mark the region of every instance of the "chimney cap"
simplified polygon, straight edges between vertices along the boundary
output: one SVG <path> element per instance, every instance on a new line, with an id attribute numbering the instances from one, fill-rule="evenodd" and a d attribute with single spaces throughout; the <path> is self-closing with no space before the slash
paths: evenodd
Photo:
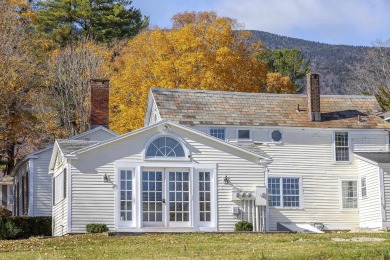
<path id="1" fill-rule="evenodd" d="M 102 78 L 93 78 L 89 80 L 91 81 L 89 82 L 106 82 L 110 80 L 106 78 L 100 79 Z"/>

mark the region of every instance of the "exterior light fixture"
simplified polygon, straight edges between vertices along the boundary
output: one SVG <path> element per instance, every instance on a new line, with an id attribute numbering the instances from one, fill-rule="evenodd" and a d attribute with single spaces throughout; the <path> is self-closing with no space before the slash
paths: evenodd
<path id="1" fill-rule="evenodd" d="M 109 183 L 109 178 L 105 172 L 103 179 L 103 181 L 107 183 L 108 181 Z"/>
<path id="2" fill-rule="evenodd" d="M 223 180 L 224 180 L 224 184 L 229 184 L 229 178 L 226 176 L 228 175 L 226 175 Z"/>

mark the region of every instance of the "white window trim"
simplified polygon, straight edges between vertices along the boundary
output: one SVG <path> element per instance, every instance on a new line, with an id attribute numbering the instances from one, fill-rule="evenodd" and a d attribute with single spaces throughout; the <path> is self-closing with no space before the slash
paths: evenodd
<path id="1" fill-rule="evenodd" d="M 137 195 L 137 199 L 135 199 L 135 195 L 139 193 L 137 189 L 136 181 L 140 181 L 139 177 L 135 175 L 135 167 L 117 167 L 115 170 L 115 175 L 116 185 L 114 185 L 115 189 L 115 226 L 116 230 L 123 228 L 128 228 L 135 227 L 137 220 L 138 214 L 135 213 L 138 211 L 139 198 Z M 120 218 L 121 213 L 120 210 L 120 191 L 121 193 L 120 184 L 120 172 L 123 170 L 128 171 L 132 171 L 132 221 L 122 221 Z"/>
<path id="2" fill-rule="evenodd" d="M 252 141 L 253 137 L 252 139 L 252 134 L 253 134 L 251 129 L 237 129 L 236 132 L 236 140 L 239 141 Z M 249 138 L 239 138 L 238 132 L 243 130 L 245 131 L 249 131 Z"/>
<path id="3" fill-rule="evenodd" d="M 175 135 L 167 133 L 162 134 L 158 133 L 159 134 L 152 135 L 149 139 L 145 144 L 143 149 L 142 154 L 144 161 L 190 161 L 191 159 L 191 155 L 189 150 L 185 142 L 180 138 Z M 182 147 L 184 151 L 185 156 L 183 157 L 160 157 L 148 158 L 146 157 L 146 153 L 147 149 L 152 142 L 161 137 L 169 137 L 177 141 Z"/>
<path id="4" fill-rule="evenodd" d="M 281 206 L 269 206 L 268 201 L 267 202 L 267 207 L 281 209 L 304 209 L 303 202 L 303 185 L 302 176 L 284 175 L 268 175 L 267 178 L 267 189 L 269 189 L 268 184 L 268 178 L 279 178 L 282 180 L 280 181 L 281 191 L 280 197 Z M 283 188 L 283 184 L 282 179 L 285 178 L 298 178 L 299 180 L 299 207 L 284 207 L 283 204 L 283 193 L 282 195 Z"/>
<path id="5" fill-rule="evenodd" d="M 339 178 L 339 207 L 340 211 L 358 211 L 359 209 L 359 192 L 358 187 L 359 189 L 359 183 L 358 185 L 359 180 L 351 178 L 347 178 L 343 179 Z M 343 204 L 342 183 L 344 181 L 356 181 L 357 185 L 357 207 L 355 208 L 343 208 Z"/>
<path id="6" fill-rule="evenodd" d="M 352 149 L 351 138 L 351 132 L 346 130 L 334 130 L 332 134 L 332 145 L 333 163 L 336 164 L 351 164 L 353 159 L 353 153 L 351 147 Z M 349 157 L 349 161 L 337 161 L 336 158 L 336 151 L 335 138 L 335 134 L 339 132 L 347 132 L 348 134 L 348 139 Z"/>
<path id="7" fill-rule="evenodd" d="M 283 142 L 284 140 L 284 134 L 282 130 L 278 129 L 271 129 L 269 132 L 269 140 L 273 143 L 274 143 L 278 144 Z M 272 133 L 275 131 L 279 131 L 281 134 L 281 139 L 282 140 L 278 141 L 273 140 L 272 135 Z"/>
<path id="8" fill-rule="evenodd" d="M 53 174 L 53 183 L 55 186 L 54 194 L 52 194 L 52 202 L 53 206 L 56 206 L 57 205 L 64 200 L 65 200 L 69 193 L 68 185 L 69 183 L 67 179 L 66 182 L 66 186 L 67 190 L 65 192 L 64 187 L 64 171 L 66 168 L 66 177 L 68 177 L 69 172 L 65 164 L 59 169 L 57 169 L 55 174 Z M 55 197 L 55 196 L 57 193 L 57 186 L 58 185 L 54 184 L 56 180 L 60 175 L 61 177 L 61 181 L 59 181 L 61 185 L 60 186 L 60 190 L 58 187 L 58 189 L 60 192 L 60 199 L 57 201 Z M 64 196 L 66 193 L 66 197 Z M 53 202 L 54 200 L 54 204 Z"/>
<path id="9" fill-rule="evenodd" d="M 227 139 L 227 132 L 226 128 L 218 127 L 210 127 L 208 131 L 208 134 L 211 136 L 220 140 L 226 141 Z M 220 130 L 224 130 L 224 132 L 225 138 L 223 139 L 218 138 L 211 135 L 211 130 L 213 129 Z"/>

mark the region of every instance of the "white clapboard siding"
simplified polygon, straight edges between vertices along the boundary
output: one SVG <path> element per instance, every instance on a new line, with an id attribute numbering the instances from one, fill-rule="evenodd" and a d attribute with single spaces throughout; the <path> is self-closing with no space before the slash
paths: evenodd
<path id="1" fill-rule="evenodd" d="M 360 227 L 369 228 L 382 228 L 381 203 L 380 176 L 378 166 L 368 162 L 358 159 L 357 158 L 358 174 L 358 185 L 359 207 L 359 211 Z M 366 177 L 367 196 L 363 198 L 361 192 L 361 177 Z"/>
<path id="2" fill-rule="evenodd" d="M 30 177 L 29 172 L 29 162 L 27 161 L 22 165 L 20 166 L 14 180 L 15 185 L 14 196 L 14 204 L 15 210 L 13 213 L 14 215 L 19 216 L 27 215 L 27 212 L 24 212 L 24 208 L 28 208 L 23 204 L 28 203 L 25 191 L 22 191 L 22 179 L 27 177 L 26 176 Z M 24 195 L 25 197 L 22 196 Z"/>
<path id="3" fill-rule="evenodd" d="M 105 173 L 116 183 L 114 172 L 114 163 L 118 160 L 125 160 L 129 162 L 143 162 L 142 152 L 146 143 L 155 133 L 154 131 L 146 131 L 132 138 L 128 138 L 109 144 L 105 146 L 80 155 L 77 160 L 72 160 L 72 221 L 72 232 L 76 233 L 85 232 L 85 225 L 89 223 L 103 223 L 107 224 L 110 230 L 114 230 L 114 189 L 112 184 L 102 182 Z M 264 186 L 264 168 L 254 162 L 242 158 L 242 154 L 233 149 L 217 143 L 211 142 L 206 146 L 205 140 L 196 135 L 174 128 L 173 131 L 184 139 L 191 151 L 193 162 L 200 163 L 205 163 L 218 164 L 218 215 L 219 230 L 224 231 L 233 231 L 234 225 L 238 220 L 231 212 L 231 206 L 237 205 L 231 201 L 231 196 L 233 188 L 238 188 L 247 191 L 254 191 L 254 186 Z M 223 184 L 223 178 L 226 174 L 229 177 L 231 184 L 227 185 Z M 258 160 L 253 157 L 253 161 Z"/>
<path id="4" fill-rule="evenodd" d="M 183 139 L 189 144 L 192 149 L 192 156 L 194 160 L 203 163 L 218 164 L 217 178 L 218 186 L 218 231 L 233 231 L 235 223 L 240 220 L 236 216 L 232 214 L 232 206 L 241 206 L 232 200 L 232 193 L 236 188 L 242 191 L 255 192 L 255 186 L 264 186 L 264 167 L 242 158 L 233 150 L 229 150 L 221 146 L 215 145 L 205 145 L 199 137 L 194 135 L 191 135 Z M 226 175 L 229 179 L 229 184 L 225 185 L 223 180 Z"/>
<path id="5" fill-rule="evenodd" d="M 53 236 L 61 236 L 68 233 L 68 196 L 64 198 L 59 202 L 52 206 L 52 222 Z M 53 200 L 52 203 L 53 205 Z"/>
<path id="6" fill-rule="evenodd" d="M 347 211 L 341 209 L 340 200 L 341 193 L 340 188 L 340 179 L 348 179 L 357 180 L 357 167 L 355 162 L 345 164 L 335 163 L 333 160 L 333 130 L 283 129 L 283 142 L 279 144 L 274 144 L 270 143 L 260 146 L 274 160 L 269 166 L 268 177 L 277 176 L 294 176 L 302 178 L 303 189 L 302 208 L 296 209 L 270 208 L 269 223 L 270 230 L 276 230 L 278 222 L 295 222 L 312 223 L 317 222 L 322 223 L 329 229 L 350 228 L 359 225 L 359 219 L 358 210 Z M 385 132 L 378 132 L 378 139 L 385 140 Z M 361 138 L 354 138 L 354 133 L 351 133 L 351 143 L 361 140 Z"/>
<path id="7" fill-rule="evenodd" d="M 33 203 L 33 216 L 51 216 L 52 212 L 52 176 L 48 172 L 49 165 L 52 152 L 52 148 L 39 154 L 38 158 L 34 159 L 30 159 L 33 164 L 33 176 L 34 180 L 33 195 L 34 196 Z"/>

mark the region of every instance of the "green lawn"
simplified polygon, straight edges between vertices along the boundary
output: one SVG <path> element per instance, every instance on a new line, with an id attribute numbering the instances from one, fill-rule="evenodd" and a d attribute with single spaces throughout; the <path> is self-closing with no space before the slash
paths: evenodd
<path id="1" fill-rule="evenodd" d="M 356 234 L 334 233 L 321 235 L 303 234 L 178 234 L 151 234 L 136 236 L 123 236 L 109 237 L 105 235 L 78 235 L 65 237 L 44 239 L 45 238 L 33 238 L 25 240 L 11 241 L 0 241 L 0 259 L 129 259 L 133 258 L 156 259 L 178 258 L 183 259 L 201 258 L 206 259 L 354 259 L 390 259 L 390 233 L 374 233 L 368 234 L 362 233 Z M 332 241 L 331 238 L 341 238 L 348 239 L 354 237 L 361 237 L 384 238 L 384 242 L 340 242 Z"/>

